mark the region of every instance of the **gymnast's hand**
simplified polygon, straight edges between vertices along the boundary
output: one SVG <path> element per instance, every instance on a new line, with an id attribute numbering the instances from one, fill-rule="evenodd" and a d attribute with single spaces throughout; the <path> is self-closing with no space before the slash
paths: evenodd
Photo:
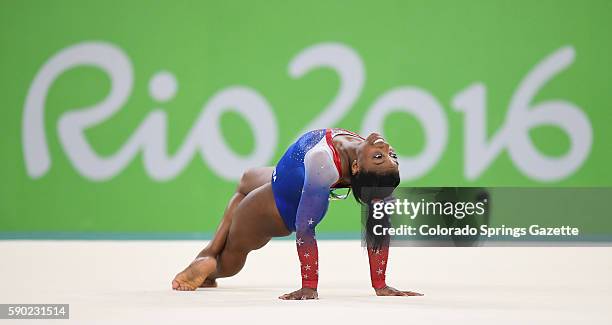
<path id="1" fill-rule="evenodd" d="M 389 286 L 387 286 L 382 288 L 376 289 L 375 290 L 377 296 L 423 296 L 423 294 L 411 291 L 402 291 Z"/>
<path id="2" fill-rule="evenodd" d="M 303 287 L 303 288 L 287 294 L 285 294 L 279 297 L 279 299 L 286 300 L 303 300 L 318 299 L 318 294 L 316 289 L 305 287 Z"/>

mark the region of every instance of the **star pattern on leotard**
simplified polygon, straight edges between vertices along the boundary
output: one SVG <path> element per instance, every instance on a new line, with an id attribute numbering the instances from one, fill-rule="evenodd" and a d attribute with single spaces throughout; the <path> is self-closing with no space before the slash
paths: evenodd
<path id="1" fill-rule="evenodd" d="M 383 247 L 379 249 L 368 248 L 368 255 L 370 267 L 370 274 L 373 287 L 378 288 L 382 287 L 386 285 L 385 280 L 385 273 L 388 260 L 388 247 Z"/>
<path id="2" fill-rule="evenodd" d="M 316 246 L 313 246 L 313 242 L 308 236 L 305 242 L 300 236 L 297 241 L 298 251 L 300 259 L 301 270 L 303 282 L 304 280 L 308 283 L 305 285 L 315 285 L 318 280 L 318 256 Z"/>

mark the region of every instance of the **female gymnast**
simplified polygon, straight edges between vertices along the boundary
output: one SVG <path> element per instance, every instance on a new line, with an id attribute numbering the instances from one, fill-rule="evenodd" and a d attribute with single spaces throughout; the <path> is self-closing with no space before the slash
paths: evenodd
<path id="1" fill-rule="evenodd" d="M 295 230 L 298 255 L 301 265 L 302 288 L 278 298 L 288 300 L 318 299 L 318 253 L 314 230 L 327 211 L 331 188 L 351 188 L 357 201 L 363 203 L 371 202 L 373 198 L 366 195 L 365 187 L 379 187 L 394 188 L 400 183 L 397 155 L 382 136 L 374 132 L 365 139 L 355 133 L 341 129 L 322 129 L 307 132 L 289 147 L 276 166 L 251 169 L 243 174 L 236 192 L 230 200 L 219 226 L 212 240 L 186 269 L 176 275 L 172 283 L 173 290 L 194 290 L 199 287 L 216 287 L 216 279 L 235 275 L 241 270 L 250 251 L 260 249 L 274 237 L 286 236 Z M 366 239 L 370 266 L 371 283 L 378 296 L 420 296 L 415 292 L 398 290 L 386 285 L 385 278 L 389 243 L 388 238 L 376 239 L 367 235 Z"/>

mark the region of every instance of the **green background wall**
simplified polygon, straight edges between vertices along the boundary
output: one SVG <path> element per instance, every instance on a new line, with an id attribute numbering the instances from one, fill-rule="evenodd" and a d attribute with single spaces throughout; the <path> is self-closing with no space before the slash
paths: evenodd
<path id="1" fill-rule="evenodd" d="M 289 74 L 290 61 L 307 48 L 332 42 L 353 50 L 362 60 L 365 74 L 363 87 L 348 112 L 330 126 L 360 131 L 367 112 L 380 96 L 397 87 L 417 87 L 429 93 L 440 104 L 448 124 L 448 140 L 439 159 L 422 176 L 404 180 L 403 186 L 612 186 L 612 175 L 608 171 L 612 153 L 612 40 L 612 3 L 608 1 L 315 1 L 310 3 L 285 1 L 55 1 L 1 1 L 0 6 L 0 153 L 0 232 L 86 232 L 179 233 L 213 231 L 236 183 L 217 174 L 198 152 L 178 174 L 164 181 L 154 180 L 143 167 L 143 157 L 140 153 L 115 175 L 99 182 L 86 177 L 70 162 L 58 136 L 58 121 L 63 114 L 100 102 L 110 92 L 111 82 L 107 73 L 92 66 L 81 66 L 65 71 L 52 83 L 44 105 L 44 124 L 51 162 L 49 170 L 37 179 L 28 175 L 24 159 L 23 126 L 25 101 L 30 87 L 45 62 L 63 49 L 86 42 L 108 42 L 125 53 L 133 66 L 134 85 L 125 104 L 111 117 L 84 132 L 88 141 L 100 156 L 114 155 L 152 110 L 160 109 L 167 114 L 167 150 L 172 156 L 181 146 L 208 101 L 218 92 L 235 84 L 251 88 L 265 98 L 276 121 L 278 141 L 266 165 L 273 165 L 300 131 L 325 110 L 339 90 L 339 77 L 332 69 L 319 67 L 296 79 Z M 452 107 L 453 98 L 475 82 L 486 86 L 487 133 L 490 138 L 503 124 L 511 99 L 525 76 L 544 59 L 564 47 L 573 48 L 575 60 L 537 91 L 532 103 L 554 99 L 570 102 L 586 115 L 592 129 L 592 144 L 583 163 L 568 175 L 549 182 L 524 174 L 504 149 L 474 180 L 465 177 L 465 116 Z M 397 112 L 387 116 L 382 131 L 402 156 L 417 156 L 426 145 L 422 125 L 413 115 Z M 222 114 L 220 124 L 227 146 L 244 157 L 254 150 L 253 131 L 239 113 Z M 352 200 L 333 202 L 328 215 L 319 227 L 321 232 L 352 232 L 359 229 L 359 210 Z M 560 158 L 572 145 L 567 134 L 553 125 L 532 128 L 528 134 L 540 153 Z M 151 77 L 161 70 L 173 73 L 179 87 L 173 99 L 161 103 L 152 98 L 148 89 Z"/>

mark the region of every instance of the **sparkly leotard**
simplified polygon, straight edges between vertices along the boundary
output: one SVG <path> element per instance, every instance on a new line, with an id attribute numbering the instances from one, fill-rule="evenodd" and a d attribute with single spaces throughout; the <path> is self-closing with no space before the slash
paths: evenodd
<path id="1" fill-rule="evenodd" d="M 341 159 L 333 145 L 333 137 L 339 135 L 348 135 L 364 139 L 355 133 L 342 129 L 315 129 L 303 135 L 289 147 L 276 166 L 272 175 L 272 188 L 276 205 L 288 229 L 296 232 L 296 242 L 301 266 L 303 287 L 316 288 L 318 283 L 318 251 L 315 236 L 315 228 L 325 215 L 329 204 L 329 190 L 334 187 L 342 176 Z M 368 250 L 370 261 L 370 272 L 373 287 L 380 288 L 385 286 L 385 273 L 388 250 L 385 246 L 382 250 Z"/>

